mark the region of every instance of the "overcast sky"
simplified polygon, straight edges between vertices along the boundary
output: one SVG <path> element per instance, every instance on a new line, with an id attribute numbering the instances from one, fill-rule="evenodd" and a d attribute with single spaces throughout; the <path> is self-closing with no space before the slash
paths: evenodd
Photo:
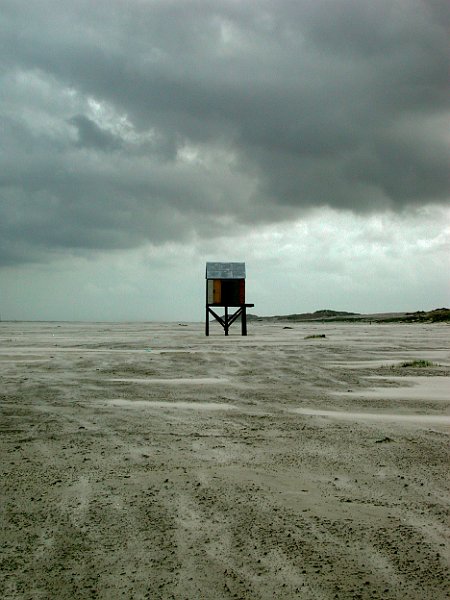
<path id="1" fill-rule="evenodd" d="M 263 315 L 330 309 L 373 312 L 429 309 L 450 304 L 449 95 L 448 90 L 450 5 L 447 0 L 94 0 L 0 0 L 0 311 L 2 319 L 85 320 L 203 320 L 206 261 L 244 261 L 247 266 L 247 301 L 255 303 L 255 313 Z"/>

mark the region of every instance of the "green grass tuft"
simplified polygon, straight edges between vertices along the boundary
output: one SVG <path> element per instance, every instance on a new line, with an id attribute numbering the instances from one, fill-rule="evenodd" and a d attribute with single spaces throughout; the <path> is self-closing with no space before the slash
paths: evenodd
<path id="1" fill-rule="evenodd" d="M 419 360 L 408 361 L 401 363 L 400 367 L 423 368 L 437 366 L 436 364 L 430 361 L 421 359 Z"/>

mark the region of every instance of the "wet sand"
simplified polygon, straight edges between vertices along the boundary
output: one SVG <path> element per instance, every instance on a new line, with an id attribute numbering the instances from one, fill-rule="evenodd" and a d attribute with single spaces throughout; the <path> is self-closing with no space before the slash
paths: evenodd
<path id="1" fill-rule="evenodd" d="M 0 324 L 0 439 L 1 485 L 0 596 L 8 600 L 137 599 L 323 599 L 443 600 L 448 597 L 450 550 L 449 522 L 450 360 L 450 326 L 443 324 L 297 324 L 285 330 L 282 323 L 249 323 L 249 337 L 240 337 L 237 324 L 227 339 L 213 326 L 210 338 L 204 337 L 202 324 L 89 324 L 4 322 Z M 400 367 L 401 362 L 428 358 L 438 365 L 424 368 Z M 326 334 L 326 338 L 304 339 L 311 334 Z"/>

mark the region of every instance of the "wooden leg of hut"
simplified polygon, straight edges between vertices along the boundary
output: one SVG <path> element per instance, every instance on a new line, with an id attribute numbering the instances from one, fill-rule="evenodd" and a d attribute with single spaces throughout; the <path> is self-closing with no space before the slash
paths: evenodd
<path id="1" fill-rule="evenodd" d="M 228 316 L 228 306 L 225 306 L 225 317 L 224 321 L 225 323 L 224 327 L 225 331 L 225 336 L 228 336 L 229 325 Z"/>
<path id="2" fill-rule="evenodd" d="M 205 335 L 208 336 L 209 336 L 209 310 L 207 305 L 206 307 L 206 312 L 205 329 Z"/>
<path id="3" fill-rule="evenodd" d="M 247 336 L 247 325 L 246 310 L 246 306 L 242 307 L 241 320 L 241 332 L 242 336 Z"/>

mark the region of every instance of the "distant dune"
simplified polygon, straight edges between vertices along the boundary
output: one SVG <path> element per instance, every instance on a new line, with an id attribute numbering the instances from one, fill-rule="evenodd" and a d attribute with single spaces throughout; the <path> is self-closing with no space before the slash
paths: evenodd
<path id="1" fill-rule="evenodd" d="M 440 308 L 429 311 L 425 311 L 365 314 L 325 309 L 316 311 L 311 313 L 303 313 L 284 315 L 264 316 L 260 316 L 253 314 L 248 314 L 248 320 L 269 321 L 292 321 L 296 322 L 309 321 L 325 321 L 329 322 L 338 321 L 343 322 L 347 321 L 352 322 L 358 321 L 365 322 L 450 322 L 450 308 Z"/>

